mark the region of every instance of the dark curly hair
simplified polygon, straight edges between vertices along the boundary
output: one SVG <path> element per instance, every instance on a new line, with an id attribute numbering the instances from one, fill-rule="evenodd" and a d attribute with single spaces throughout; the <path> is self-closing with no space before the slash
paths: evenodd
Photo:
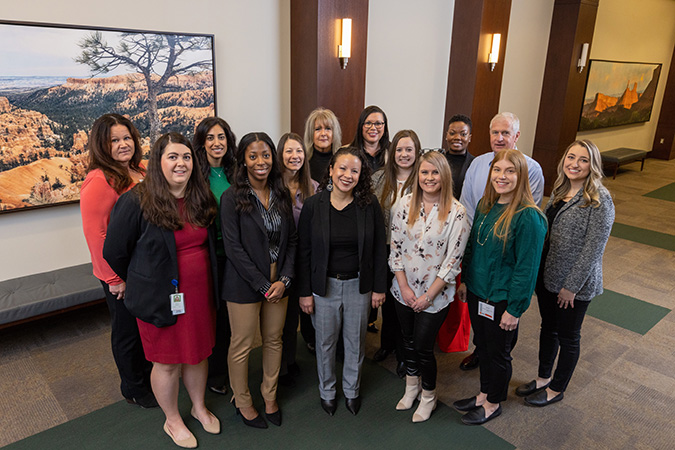
<path id="1" fill-rule="evenodd" d="M 133 180 L 129 173 L 129 169 L 144 175 L 145 171 L 140 165 L 142 157 L 142 151 L 139 132 L 130 120 L 122 115 L 111 113 L 99 117 L 92 126 L 87 145 L 89 153 L 87 172 L 98 169 L 103 172 L 109 185 L 119 194 L 123 193 L 133 184 Z M 115 125 L 121 125 L 127 128 L 132 138 L 134 145 L 134 153 L 126 168 L 112 157 L 111 129 Z"/>
<path id="2" fill-rule="evenodd" d="M 201 172 L 205 179 L 208 181 L 210 173 L 210 167 L 205 148 L 205 144 L 208 132 L 215 126 L 218 125 L 222 127 L 225 133 L 227 144 L 226 151 L 221 161 L 222 166 L 229 183 L 232 180 L 235 166 L 236 136 L 232 131 L 228 123 L 220 117 L 207 117 L 200 122 L 196 127 L 192 143 L 195 154 L 195 158 L 200 160 Z"/>
<path id="3" fill-rule="evenodd" d="M 284 184 L 277 159 L 275 146 L 269 135 L 263 132 L 251 132 L 242 137 L 239 143 L 236 158 L 236 168 L 233 183 L 230 189 L 234 189 L 236 208 L 238 212 L 250 213 L 253 208 L 250 197 L 250 186 L 248 176 L 248 172 L 245 163 L 245 156 L 246 150 L 253 142 L 262 142 L 268 146 L 272 153 L 272 166 L 266 182 L 278 201 L 277 205 L 280 211 L 284 215 L 288 215 L 292 214 L 292 205 L 289 191 Z"/>
<path id="4" fill-rule="evenodd" d="M 173 231 L 181 229 L 184 224 L 180 216 L 176 199 L 170 192 L 168 182 L 165 177 L 161 165 L 161 158 L 170 143 L 186 145 L 194 154 L 189 140 L 179 133 L 172 132 L 163 135 L 156 141 L 151 150 L 146 177 L 135 189 L 139 196 L 144 218 L 149 222 L 159 227 Z M 216 202 L 206 182 L 200 174 L 199 159 L 192 158 L 193 164 L 192 172 L 188 180 L 184 196 L 184 211 L 186 221 L 194 226 L 205 227 L 209 226 L 217 214 Z"/>
<path id="5" fill-rule="evenodd" d="M 364 152 L 357 148 L 352 146 L 347 146 L 339 149 L 332 157 L 329 164 L 329 168 L 332 169 L 339 158 L 344 155 L 352 155 L 357 157 L 361 163 L 361 170 L 357 184 L 352 191 L 359 207 L 363 208 L 370 204 L 374 198 L 371 187 L 371 170 L 365 156 Z M 325 190 L 330 178 L 330 171 L 327 171 L 318 189 L 319 190 Z"/>

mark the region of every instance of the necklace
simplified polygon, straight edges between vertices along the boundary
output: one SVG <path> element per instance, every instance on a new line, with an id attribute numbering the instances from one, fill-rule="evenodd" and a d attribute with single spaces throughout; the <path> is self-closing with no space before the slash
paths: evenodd
<path id="1" fill-rule="evenodd" d="M 489 213 L 489 210 L 488 212 L 483 218 L 479 226 L 476 238 L 477 238 L 477 243 L 482 246 L 486 243 L 490 234 L 490 232 L 494 226 L 494 224 L 489 228 L 487 233 L 482 243 L 480 240 L 480 237 L 481 231 L 483 224 Z"/>
<path id="2" fill-rule="evenodd" d="M 214 173 L 220 178 L 222 178 L 222 174 L 224 173 L 224 169 L 221 167 L 211 167 L 212 174 L 213 173 Z"/>

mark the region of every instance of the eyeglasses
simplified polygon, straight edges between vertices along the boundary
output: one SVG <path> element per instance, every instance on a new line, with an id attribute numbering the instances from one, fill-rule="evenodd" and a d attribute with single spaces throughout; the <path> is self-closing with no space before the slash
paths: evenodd
<path id="1" fill-rule="evenodd" d="M 442 148 L 423 148 L 422 150 L 421 148 L 420 154 L 423 155 L 432 152 L 437 152 L 443 155 L 447 154 L 446 153 L 446 150 Z"/>
<path id="2" fill-rule="evenodd" d="M 384 125 L 385 123 L 380 121 L 376 122 L 372 122 L 368 121 L 369 122 L 365 122 L 363 125 L 365 129 L 369 129 L 374 126 L 377 129 L 381 129 Z"/>

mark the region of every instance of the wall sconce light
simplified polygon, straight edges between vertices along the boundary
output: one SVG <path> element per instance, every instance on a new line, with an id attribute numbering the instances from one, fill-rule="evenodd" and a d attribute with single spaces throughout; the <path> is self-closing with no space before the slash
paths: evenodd
<path id="1" fill-rule="evenodd" d="M 500 48 L 501 34 L 499 33 L 494 33 L 492 36 L 492 42 L 491 51 L 488 56 L 488 62 L 490 65 L 490 70 L 493 71 L 498 60 Z"/>
<path id="2" fill-rule="evenodd" d="M 351 39 L 352 23 L 352 19 L 348 18 L 342 18 L 342 24 L 341 43 L 338 47 L 338 57 L 340 61 L 342 69 L 346 69 L 348 59 L 351 55 Z"/>
<path id="3" fill-rule="evenodd" d="M 579 58 L 577 65 L 579 73 L 581 73 L 586 65 L 587 64 L 587 60 L 589 47 L 589 43 L 586 43 L 582 44 L 580 60 Z"/>

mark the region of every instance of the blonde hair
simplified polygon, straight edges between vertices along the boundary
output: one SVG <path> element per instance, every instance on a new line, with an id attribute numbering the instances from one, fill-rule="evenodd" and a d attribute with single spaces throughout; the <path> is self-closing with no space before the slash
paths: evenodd
<path id="1" fill-rule="evenodd" d="M 439 208 L 438 221 L 444 223 L 452 207 L 453 202 L 452 181 L 452 173 L 448 162 L 444 155 L 437 151 L 428 151 L 420 156 L 416 161 L 415 168 L 413 175 L 408 181 L 411 185 L 412 193 L 410 208 L 408 215 L 408 227 L 412 227 L 418 218 L 423 196 L 423 192 L 419 184 L 419 173 L 420 167 L 423 162 L 428 162 L 438 170 L 441 178 L 441 186 Z"/>
<path id="2" fill-rule="evenodd" d="M 334 154 L 341 146 L 342 133 L 338 119 L 331 110 L 320 107 L 311 112 L 306 119 L 304 137 L 304 142 L 307 153 L 307 160 L 312 158 L 314 147 L 314 132 L 317 122 L 322 124 L 331 128 L 332 132 L 332 138 L 331 153 Z"/>
<path id="3" fill-rule="evenodd" d="M 588 151 L 590 164 L 590 171 L 583 184 L 583 195 L 584 203 L 579 207 L 586 207 L 590 206 L 595 208 L 600 206 L 599 195 L 600 186 L 603 186 L 602 179 L 604 177 L 600 152 L 597 146 L 591 140 L 576 140 L 567 147 L 557 167 L 557 178 L 552 189 L 551 196 L 554 205 L 563 199 L 569 191 L 571 186 L 571 182 L 564 172 L 564 163 L 567 155 L 573 146 L 580 146 Z"/>
<path id="4" fill-rule="evenodd" d="M 505 246 L 508 239 L 509 232 L 513 218 L 519 212 L 527 208 L 533 208 L 541 214 L 541 210 L 536 205 L 533 198 L 529 184 L 527 161 L 521 152 L 517 150 L 509 149 L 496 152 L 490 167 L 484 195 L 478 205 L 478 209 L 482 214 L 487 214 L 498 200 L 500 196 L 495 190 L 492 184 L 492 171 L 495 164 L 500 161 L 506 160 L 514 165 L 517 176 L 517 181 L 513 196 L 509 203 L 495 223 L 493 231 L 494 236 L 501 240 Z"/>

